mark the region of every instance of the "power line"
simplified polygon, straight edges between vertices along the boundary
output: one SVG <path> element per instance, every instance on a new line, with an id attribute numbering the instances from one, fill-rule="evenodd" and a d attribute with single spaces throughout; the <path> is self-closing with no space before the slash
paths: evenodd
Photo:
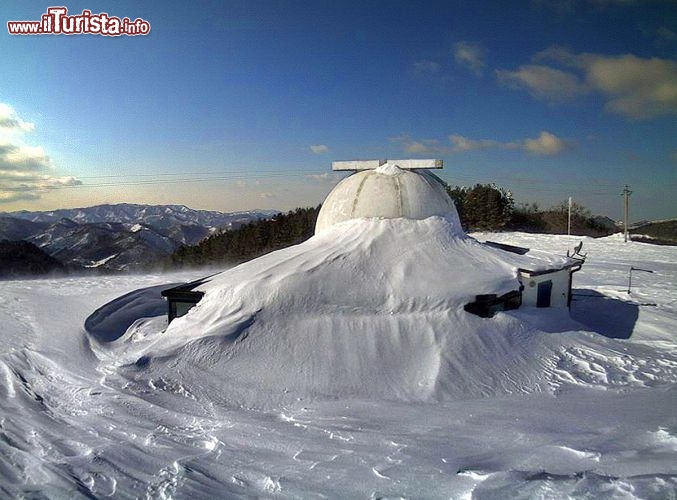
<path id="1" fill-rule="evenodd" d="M 78 180 L 99 179 L 147 178 L 149 183 L 166 183 L 166 179 L 155 179 L 159 177 L 172 177 L 183 176 L 176 181 L 187 181 L 194 180 L 200 182 L 212 179 L 219 180 L 290 176 L 312 176 L 326 174 L 326 170 L 309 170 L 296 168 L 288 169 L 262 170 L 199 171 L 195 172 L 170 172 L 111 174 L 92 176 L 76 176 Z M 487 182 L 486 178 L 490 177 L 493 182 L 515 186 L 518 189 L 527 191 L 535 189 L 542 191 L 561 191 L 557 188 L 578 190 L 582 183 L 593 186 L 596 191 L 585 191 L 590 194 L 612 194 L 611 190 L 615 190 L 616 184 L 603 182 L 596 180 L 562 181 L 549 179 L 545 180 L 530 179 L 496 175 L 484 176 L 476 176 L 446 172 L 444 177 L 450 178 L 448 184 L 453 185 L 459 182 L 468 183 L 480 183 Z M 85 184 L 89 186 L 99 185 L 98 184 Z M 644 183 L 651 186 L 651 183 Z"/>
<path id="2" fill-rule="evenodd" d="M 78 179 L 97 179 L 143 177 L 201 176 L 216 176 L 220 177 L 233 176 L 257 177 L 273 175 L 321 175 L 327 171 L 310 170 L 298 168 L 289 168 L 287 169 L 263 170 L 258 169 L 254 171 L 250 169 L 244 170 L 215 171 L 179 172 L 132 173 L 118 174 L 111 174 L 92 176 L 77 176 Z M 444 172 L 442 176 L 450 178 L 450 184 L 454 184 L 459 181 L 474 182 L 487 182 L 480 180 L 490 176 L 495 181 L 512 184 L 517 183 L 522 188 L 532 185 L 545 185 L 577 188 L 581 183 L 593 184 L 597 188 L 607 189 L 615 189 L 616 184 L 612 182 L 603 182 L 593 179 L 583 179 L 579 181 L 572 180 L 566 181 L 548 179 L 540 180 L 529 178 L 496 175 L 478 176 L 448 172 Z"/>
<path id="3" fill-rule="evenodd" d="M 144 185 L 173 184 L 182 183 L 205 182 L 228 181 L 248 180 L 266 178 L 295 177 L 307 177 L 321 174 L 307 171 L 305 172 L 292 173 L 288 172 L 250 173 L 243 175 L 220 175 L 209 177 L 189 177 L 166 179 L 147 179 L 128 181 L 116 181 L 89 183 L 61 186 L 63 188 L 79 188 L 102 187 L 127 186 Z M 119 177 L 112 176 L 114 179 Z"/>
<path id="4" fill-rule="evenodd" d="M 89 188 L 123 186 L 132 186 L 210 182 L 218 182 L 288 177 L 309 177 L 322 175 L 326 172 L 301 171 L 295 172 L 287 171 L 281 172 L 269 172 L 238 174 L 222 174 L 210 176 L 188 177 L 157 179 L 158 174 L 147 174 L 138 174 L 134 177 L 142 177 L 142 179 L 126 181 L 104 181 L 104 179 L 121 179 L 129 176 L 104 176 L 78 177 L 78 179 L 102 179 L 101 182 L 86 183 L 60 187 L 65 188 Z M 600 196 L 616 196 L 612 191 L 591 191 L 576 189 L 572 189 L 570 184 L 563 184 L 544 182 L 525 186 L 521 185 L 515 186 L 519 191 L 530 193 L 560 193 L 573 190 L 577 195 Z M 164 174 L 165 177 L 171 177 L 178 174 Z"/>
<path id="5" fill-rule="evenodd" d="M 308 170 L 297 168 L 270 170 L 237 170 L 225 171 L 173 172 L 140 173 L 126 174 L 111 174 L 96 176 L 88 176 L 76 177 L 80 180 L 99 180 L 99 182 L 90 182 L 69 186 L 60 186 L 64 188 L 88 188 L 130 186 L 163 185 L 185 183 L 220 182 L 287 177 L 308 177 L 319 176 L 328 174 L 325 170 Z M 597 182 L 593 183 L 590 190 L 581 188 L 581 182 L 572 181 L 538 180 L 499 176 L 493 175 L 493 181 L 517 191 L 529 194 L 536 193 L 555 193 L 572 192 L 579 196 L 598 196 L 607 197 L 616 196 L 613 186 Z M 460 182 L 471 184 L 487 182 L 476 176 L 446 172 L 451 179 L 450 185 Z M 113 179 L 130 179 L 118 181 Z"/>
<path id="6" fill-rule="evenodd" d="M 230 175 L 271 175 L 291 173 L 307 173 L 311 174 L 318 173 L 317 171 L 309 171 L 301 169 L 288 169 L 260 170 L 253 171 L 247 170 L 213 171 L 199 172 L 185 172 L 187 171 L 176 172 L 138 173 L 112 174 L 93 176 L 77 176 L 78 179 L 120 178 L 133 177 L 155 177 L 166 176 L 189 175 L 197 175 L 201 176 L 208 175 L 217 175 L 221 176 Z"/>

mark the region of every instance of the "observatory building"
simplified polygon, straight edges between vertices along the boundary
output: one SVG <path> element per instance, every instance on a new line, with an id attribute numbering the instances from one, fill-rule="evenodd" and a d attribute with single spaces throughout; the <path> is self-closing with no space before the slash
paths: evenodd
<path id="1" fill-rule="evenodd" d="M 542 354 L 540 336 L 532 336 L 531 316 L 560 316 L 556 310 L 542 309 L 542 315 L 500 312 L 528 305 L 556 308 L 565 314 L 571 274 L 581 263 L 567 256 L 479 241 L 463 233 L 457 212 L 443 182 L 433 174 L 443 163 L 437 160 L 368 161 L 364 162 L 335 162 L 332 169 L 351 173 L 329 193 L 316 221 L 316 234 L 299 244 L 281 248 L 195 282 L 132 292 L 96 313 L 88 331 L 95 339 L 105 338 L 112 352 L 120 352 L 124 372 L 135 380 L 173 380 L 177 373 L 194 394 L 214 396 L 214 400 L 255 408 L 277 408 L 319 398 L 351 400 L 369 398 L 412 401 L 438 401 L 442 398 L 481 394 L 489 387 L 511 391 L 521 390 L 543 371 L 538 363 L 524 373 L 522 359 Z"/>
<path id="2" fill-rule="evenodd" d="M 335 161 L 332 165 L 333 171 L 349 171 L 353 173 L 336 185 L 326 198 L 319 212 L 315 228 L 315 236 L 320 236 L 344 222 L 359 219 L 404 219 L 419 221 L 433 217 L 440 217 L 446 220 L 445 231 L 459 241 L 473 241 L 471 254 L 445 248 L 438 258 L 447 261 L 461 262 L 460 266 L 471 270 L 481 258 L 501 262 L 504 269 L 513 269 L 515 287 L 507 293 L 484 293 L 477 295 L 482 288 L 479 270 L 470 271 L 471 281 L 460 284 L 454 271 L 443 277 L 449 293 L 460 294 L 471 300 L 465 304 L 465 311 L 484 317 L 490 317 L 499 311 L 518 308 L 523 305 L 541 307 L 570 306 L 572 274 L 581 268 L 584 258 L 577 250 L 573 257 L 559 257 L 525 248 L 491 242 L 479 243 L 465 236 L 453 201 L 446 191 L 446 184 L 431 171 L 443 168 L 442 160 L 405 159 L 397 160 Z M 201 301 L 214 276 L 162 291 L 162 296 L 167 299 L 169 321 L 186 314 L 196 304 Z M 392 235 L 398 241 L 398 233 Z"/>

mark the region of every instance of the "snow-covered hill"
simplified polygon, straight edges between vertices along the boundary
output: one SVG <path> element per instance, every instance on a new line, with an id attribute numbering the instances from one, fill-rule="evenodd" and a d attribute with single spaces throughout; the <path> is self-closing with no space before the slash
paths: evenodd
<path id="1" fill-rule="evenodd" d="M 178 247 L 177 242 L 152 230 L 146 226 L 115 223 L 89 223 L 79 224 L 67 219 L 61 219 L 37 235 L 27 239 L 50 255 L 61 261 L 87 268 L 92 267 L 121 271 L 147 268 L 160 261 Z"/>
<path id="2" fill-rule="evenodd" d="M 66 209 L 47 212 L 13 212 L 0 217 L 0 239 L 29 241 L 53 257 L 70 266 L 116 270 L 131 270 L 145 268 L 172 253 L 178 246 L 195 244 L 219 229 L 231 229 L 255 220 L 272 216 L 278 212 L 261 210 L 227 213 L 190 209 L 184 206 L 174 205 L 158 206 L 119 204 L 76 209 Z"/>
<path id="3" fill-rule="evenodd" d="M 38 212 L 20 211 L 3 214 L 11 217 L 23 219 L 34 222 L 48 222 L 52 223 L 65 218 L 80 224 L 108 222 L 117 223 L 142 224 L 153 229 L 159 233 L 177 240 L 184 244 L 194 244 L 208 234 L 181 234 L 179 228 L 183 227 L 200 226 L 208 229 L 223 228 L 229 229 L 253 220 L 269 217 L 279 212 L 272 210 L 257 210 L 226 213 L 221 212 L 191 209 L 182 205 L 144 205 L 123 203 L 112 205 L 100 205 L 91 207 Z"/>
<path id="4" fill-rule="evenodd" d="M 572 311 L 549 309 L 520 309 L 485 319 L 466 314 L 461 305 L 483 288 L 511 290 L 519 256 L 507 258 L 462 237 L 440 220 L 426 220 L 403 226 L 396 221 L 348 222 L 339 235 L 330 231 L 303 244 L 234 268 L 204 285 L 205 299 L 196 309 L 167 328 L 156 286 L 202 277 L 187 274 L 1 282 L 0 332 L 0 490 L 6 496 L 188 498 L 302 497 L 539 498 L 674 498 L 677 490 L 677 344 L 674 335 L 677 318 L 677 248 L 623 242 L 618 236 L 583 242 L 589 258 L 575 278 Z M 503 233 L 474 235 L 479 238 L 563 253 L 579 240 L 568 237 Z M 114 342 L 96 342 L 81 326 L 95 309 L 126 293 L 145 288 L 99 313 L 128 332 Z M 626 293 L 630 266 L 655 271 L 633 274 L 632 294 Z"/>
<path id="5" fill-rule="evenodd" d="M 49 223 L 32 222 L 17 218 L 11 217 L 4 217 L 0 215 L 0 240 L 17 241 L 24 240 L 34 235 L 39 233 L 49 226 Z"/>

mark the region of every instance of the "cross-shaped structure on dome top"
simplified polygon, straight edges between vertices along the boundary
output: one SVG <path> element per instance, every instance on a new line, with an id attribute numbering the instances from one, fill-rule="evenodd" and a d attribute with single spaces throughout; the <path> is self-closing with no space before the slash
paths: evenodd
<path id="1" fill-rule="evenodd" d="M 376 160 L 358 160 L 336 161 L 332 161 L 332 170 L 337 171 L 359 171 L 375 169 L 386 164 L 395 165 L 401 169 L 411 170 L 414 169 L 443 169 L 443 160 L 439 159 L 410 159 L 382 160 L 378 159 Z"/>

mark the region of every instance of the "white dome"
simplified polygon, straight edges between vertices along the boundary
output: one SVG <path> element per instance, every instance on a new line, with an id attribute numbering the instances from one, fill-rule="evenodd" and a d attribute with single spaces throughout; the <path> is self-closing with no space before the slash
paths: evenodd
<path id="1" fill-rule="evenodd" d="M 448 195 L 444 187 L 438 178 L 426 170 L 405 170 L 391 164 L 386 164 L 376 169 L 361 171 L 350 176 L 340 182 L 329 194 L 325 200 L 319 213 L 314 234 L 318 234 L 337 223 L 353 219 L 367 217 L 423 219 L 433 216 L 443 216 L 451 219 L 460 228 L 458 215 L 453 201 Z"/>

